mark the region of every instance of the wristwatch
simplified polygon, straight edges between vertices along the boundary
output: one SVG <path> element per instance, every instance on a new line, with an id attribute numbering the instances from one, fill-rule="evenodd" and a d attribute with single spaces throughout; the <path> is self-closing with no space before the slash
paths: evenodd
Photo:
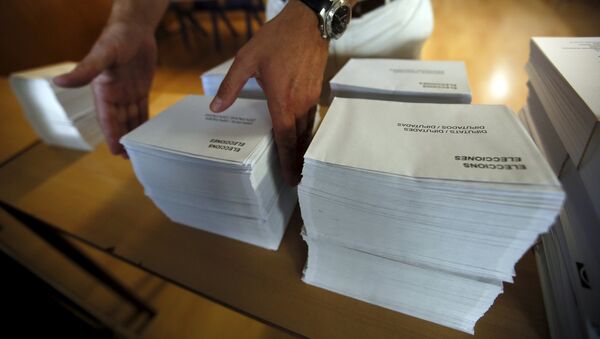
<path id="1" fill-rule="evenodd" d="M 337 39 L 341 37 L 345 31 L 351 19 L 352 8 L 351 7 L 348 0 L 300 0 L 316 13 L 319 20 L 319 27 L 321 34 L 324 39 Z"/>

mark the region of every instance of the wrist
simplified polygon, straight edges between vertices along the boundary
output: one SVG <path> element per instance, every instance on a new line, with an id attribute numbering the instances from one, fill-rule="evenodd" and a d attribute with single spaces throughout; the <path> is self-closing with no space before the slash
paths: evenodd
<path id="1" fill-rule="evenodd" d="M 300 0 L 289 0 L 284 10 L 288 10 L 289 12 L 293 12 L 294 16 L 298 19 L 306 23 L 307 25 L 311 25 L 318 28 L 319 21 L 317 16 L 314 11 L 305 4 Z"/>
<path id="2" fill-rule="evenodd" d="M 319 29 L 321 37 L 327 40 L 334 39 L 339 39 L 345 31 L 351 19 L 352 6 L 348 0 L 296 0 L 296 3 L 301 2 L 302 7 L 312 12 L 315 16 L 318 22 L 317 26 Z"/>
<path id="3" fill-rule="evenodd" d="M 320 45 L 327 46 L 329 45 L 329 40 L 323 38 L 319 27 L 320 23 L 318 16 L 315 12 L 300 0 L 289 0 L 288 3 L 284 9 L 284 18 L 285 22 L 289 22 L 286 20 L 294 20 L 301 23 L 302 32 L 308 36 L 314 38 Z"/>
<path id="4" fill-rule="evenodd" d="M 160 21 L 167 7 L 169 0 L 113 0 L 113 4 L 110 17 L 107 25 L 116 24 L 133 25 L 144 30 L 148 30 L 153 33 Z"/>

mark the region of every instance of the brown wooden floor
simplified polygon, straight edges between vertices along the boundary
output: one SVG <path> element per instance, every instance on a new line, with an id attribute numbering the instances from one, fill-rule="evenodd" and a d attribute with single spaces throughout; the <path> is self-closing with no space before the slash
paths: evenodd
<path id="1" fill-rule="evenodd" d="M 523 68 L 528 58 L 530 36 L 600 36 L 600 10 L 598 2 L 525 0 L 482 1 L 468 0 L 433 0 L 436 24 L 433 35 L 424 47 L 422 58 L 432 60 L 462 60 L 466 62 L 475 103 L 493 104 L 498 103 L 506 104 L 514 110 L 518 110 L 524 104 L 527 94 L 525 85 L 527 78 Z M 287 334 L 232 311 L 83 245 L 79 246 L 158 309 L 158 315 L 141 332 L 143 338 L 266 338 L 287 337 Z M 76 269 L 5 215 L 0 215 L 0 222 L 3 226 L 1 238 L 21 260 L 115 323 L 128 325 L 132 310 L 87 276 Z M 211 40 L 200 35 L 193 37 L 192 49 L 186 50 L 177 34 L 166 36 L 159 43 L 159 66 L 153 89 L 162 93 L 151 97 L 155 105 L 154 114 L 172 102 L 172 97 L 189 93 L 201 94 L 199 75 L 205 70 L 234 55 L 244 39 L 231 39 L 222 26 L 224 48 L 221 52 L 215 51 Z M 243 37 L 243 22 L 236 20 L 236 26 Z M 210 26 L 206 17 L 201 17 L 203 26 L 209 30 Z"/>

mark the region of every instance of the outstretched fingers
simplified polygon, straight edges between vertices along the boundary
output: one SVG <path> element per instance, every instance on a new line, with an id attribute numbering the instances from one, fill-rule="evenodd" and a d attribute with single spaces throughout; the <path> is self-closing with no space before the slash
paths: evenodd
<path id="1" fill-rule="evenodd" d="M 102 43 L 98 42 L 87 55 L 71 72 L 58 76 L 54 78 L 54 83 L 59 86 L 66 87 L 80 87 L 88 84 L 101 73 L 112 65 L 116 59 L 116 55 L 113 50 Z"/>

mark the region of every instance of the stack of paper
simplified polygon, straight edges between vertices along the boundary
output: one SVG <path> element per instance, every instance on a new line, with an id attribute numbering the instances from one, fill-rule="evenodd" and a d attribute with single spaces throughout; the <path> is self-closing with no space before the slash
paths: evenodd
<path id="1" fill-rule="evenodd" d="M 540 276 L 540 281 L 542 288 L 544 303 L 548 311 L 547 315 L 550 332 L 553 338 L 587 338 L 585 325 L 581 323 L 582 316 L 580 312 L 573 292 L 574 288 L 565 269 L 569 266 L 565 254 L 568 249 L 564 243 L 564 235 L 562 222 L 558 221 L 552 228 L 550 233 L 542 236 L 542 241 L 536 245 L 535 249 L 537 265 Z"/>
<path id="2" fill-rule="evenodd" d="M 552 337 L 557 338 L 584 338 L 584 331 L 581 325 L 581 316 L 573 293 L 575 289 L 567 271 L 573 259 L 569 254 L 562 220 L 566 219 L 564 209 L 558 221 L 553 225 L 549 232 L 540 237 L 542 241 L 535 244 L 535 253 L 542 292 L 547 311 L 548 323 Z M 536 130 L 532 112 L 539 111 L 537 98 L 531 99 L 534 92 L 530 92 L 528 103 L 519 113 L 519 118 L 540 149 L 546 156 L 555 171 L 552 159 L 539 143 L 539 136 Z"/>
<path id="3" fill-rule="evenodd" d="M 551 335 L 555 338 L 580 338 L 591 337 L 588 333 L 586 316 L 582 308 L 582 304 L 589 304 L 595 298 L 584 286 L 589 283 L 587 270 L 585 264 L 592 253 L 586 253 L 589 247 L 580 245 L 586 242 L 585 234 L 572 233 L 583 228 L 581 224 L 571 225 L 566 211 L 573 209 L 570 198 L 565 205 L 559 220 L 554 224 L 549 232 L 541 236 L 541 240 L 535 247 L 536 258 Z M 565 156 L 566 152 L 554 130 L 550 127 L 550 123 L 544 111 L 534 90 L 529 85 L 530 91 L 527 104 L 519 113 L 519 118 L 551 165 L 556 174 L 562 171 L 562 180 L 565 185 L 565 173 L 572 181 L 577 178 L 571 161 Z M 587 221 L 582 221 L 589 225 L 598 224 L 594 218 L 587 215 Z M 574 183 L 570 183 L 567 188 L 572 187 Z M 595 239 L 599 235 L 595 235 L 590 238 Z M 575 219 L 578 224 L 582 220 Z"/>
<path id="4" fill-rule="evenodd" d="M 600 279 L 600 249 L 595 242 L 600 236 L 600 127 L 600 84 L 592 79 L 600 78 L 600 38 L 532 38 L 531 53 L 527 69 L 530 78 L 529 97 L 523 112 L 528 122 L 532 137 L 546 156 L 565 187 L 567 199 L 559 224 L 555 225 L 551 235 L 543 237 L 537 253 L 548 317 L 557 321 L 551 327 L 552 337 L 600 337 L 600 289 L 597 283 Z"/>
<path id="5" fill-rule="evenodd" d="M 526 106 L 522 108 L 523 117 L 526 121 L 531 135 L 536 144 L 548 160 L 555 174 L 559 175 L 561 170 L 568 158 L 568 154 L 561 141 L 548 118 L 544 108 L 541 103 L 537 93 L 533 89 L 530 83 L 528 83 L 529 93 Z"/>
<path id="6" fill-rule="evenodd" d="M 208 107 L 212 97 L 188 96 L 153 119 L 145 123 L 121 139 L 132 161 L 136 175 L 144 187 L 146 193 L 163 212 L 173 221 L 273 250 L 277 249 L 297 200 L 295 190 L 285 185 L 279 171 L 279 165 L 271 130 L 271 121 L 264 101 L 239 99 L 225 112 L 218 114 L 211 113 Z"/>
<path id="7" fill-rule="evenodd" d="M 361 98 L 368 99 L 413 102 L 452 103 L 471 103 L 471 96 L 464 62 L 454 61 L 431 61 L 388 59 L 351 59 L 330 81 L 332 97 Z"/>
<path id="8" fill-rule="evenodd" d="M 564 196 L 558 180 L 512 112 L 503 106 L 420 104 L 336 98 L 306 154 L 302 180 L 299 189 L 300 205 L 306 229 L 304 236 L 310 248 L 304 279 L 308 283 L 473 334 L 475 324 L 502 290 L 502 281 L 512 282 L 515 264 L 541 233 L 546 232 L 558 215 Z"/>
<path id="9" fill-rule="evenodd" d="M 550 234 L 544 236 L 536 251 L 540 275 L 551 332 L 553 338 L 598 337 L 598 315 L 600 311 L 600 295 L 594 281 L 600 281 L 600 250 L 595 241 L 600 238 L 600 220 L 595 213 L 593 204 L 573 162 L 568 157 L 560 170 L 560 177 L 568 197 L 560 218 L 560 222 L 554 225 Z M 549 129 L 544 133 L 537 128 L 546 124 L 543 120 L 548 118 L 544 115 L 537 116 L 542 120 L 537 122 L 531 117 L 533 110 L 528 110 L 526 106 L 523 111 L 528 118 L 531 135 L 550 161 L 552 160 L 549 146 L 558 139 L 546 139 Z M 529 104 L 535 92 L 530 92 Z"/>
<path id="10" fill-rule="evenodd" d="M 600 146 L 600 89 L 600 82 L 591 80 L 600 77 L 600 47 L 600 37 L 598 38 L 533 38 L 531 44 L 531 52 L 530 59 L 527 69 L 531 82 L 536 91 L 552 125 L 564 146 L 570 158 L 578 169 L 589 195 L 596 203 L 596 212 L 600 216 Z"/>
<path id="11" fill-rule="evenodd" d="M 74 63 L 62 63 L 59 64 L 11 74 L 10 79 L 11 86 L 21 105 L 31 126 L 45 143 L 65 147 L 83 150 L 91 150 L 103 139 L 101 131 L 96 119 L 92 92 L 89 85 L 73 89 L 62 88 L 53 84 L 52 77 L 71 71 L 77 65 Z"/>
<path id="12" fill-rule="evenodd" d="M 201 78 L 204 94 L 208 96 L 215 96 L 221 84 L 233 62 L 234 59 L 232 58 L 207 71 L 201 75 Z M 255 78 L 251 77 L 247 82 L 239 93 L 239 97 L 245 98 L 264 99 L 265 96 L 261 88 Z"/>

